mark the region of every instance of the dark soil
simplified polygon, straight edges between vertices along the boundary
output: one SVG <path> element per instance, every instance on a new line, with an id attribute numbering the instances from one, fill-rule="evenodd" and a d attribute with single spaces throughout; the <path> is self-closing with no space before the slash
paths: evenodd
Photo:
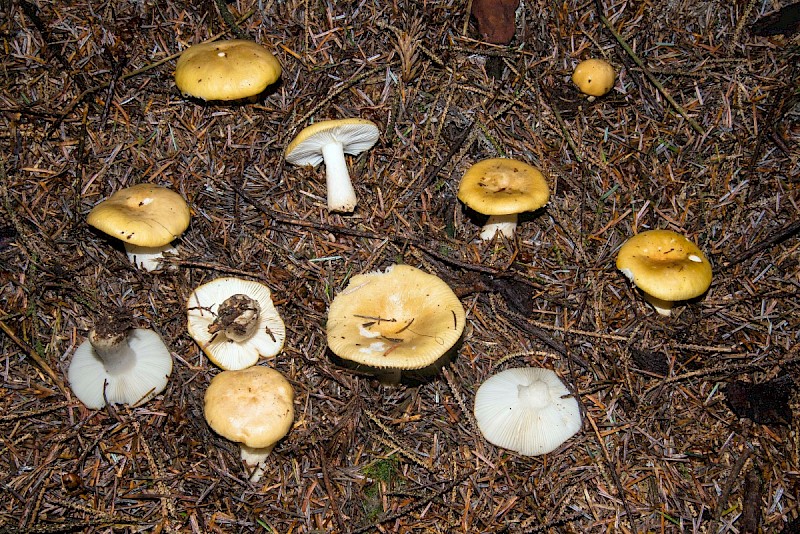
<path id="1" fill-rule="evenodd" d="M 791 35 L 755 36 L 751 26 L 782 3 L 686 1 L 605 3 L 524 1 L 517 15 L 516 36 L 508 47 L 482 43 L 466 4 L 450 0 L 381 2 L 244 0 L 240 2 L 3 0 L 0 4 L 0 413 L 0 532 L 598 532 L 779 532 L 797 524 L 800 478 L 797 398 L 800 327 L 800 48 Z M 250 484 L 236 445 L 214 434 L 203 419 L 203 393 L 216 369 L 186 332 L 185 303 L 194 287 L 220 276 L 237 276 L 267 283 L 288 329 L 285 349 L 262 363 L 280 370 L 296 388 L 295 425 L 273 451 L 261 483 Z M 467 329 L 457 358 L 434 380 L 391 388 L 334 364 L 325 344 L 326 307 L 354 274 L 382 268 L 401 261 L 438 275 L 455 290 L 467 311 Z M 576 393 L 585 411 L 584 430 L 545 457 L 522 457 L 486 443 L 471 420 L 472 399 L 482 380 L 506 367 L 552 367 Z M 133 326 L 158 330 L 175 357 L 168 389 L 143 406 L 87 410 L 71 393 L 65 375 L 72 353 L 101 316 L 127 314 Z M 120 244 L 85 224 L 90 208 L 118 189 L 143 182 L 169 186 L 188 200 L 194 216 L 176 255 L 158 273 L 141 272 L 129 263 Z M 171 80 L 176 57 L 190 44 L 238 33 L 266 45 L 283 63 L 283 78 L 255 103 L 209 105 L 183 99 Z M 705 296 L 677 306 L 669 319 L 656 314 L 615 267 L 615 253 L 626 238 L 648 228 L 672 228 L 696 242 L 714 264 L 713 284 Z M 476 160 L 510 156 L 540 167 L 551 185 L 551 201 L 543 211 L 523 218 L 514 239 L 475 242 L 481 223 L 455 199 L 460 176 Z M 353 215 L 329 214 L 325 208 L 324 170 L 285 165 L 282 151 L 300 129 L 315 120 L 352 116 L 373 120 L 383 133 L 375 148 L 348 161 L 360 201 Z M 764 384 L 778 378 L 791 381 L 780 424 L 737 417 L 725 396 L 732 384 Z M 589 103 L 568 82 L 573 65 L 588 56 L 606 58 L 619 72 L 613 93 Z"/>

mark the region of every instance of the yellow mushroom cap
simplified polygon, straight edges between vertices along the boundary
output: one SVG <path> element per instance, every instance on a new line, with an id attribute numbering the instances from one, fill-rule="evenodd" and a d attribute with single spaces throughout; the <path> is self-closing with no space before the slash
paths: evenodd
<path id="1" fill-rule="evenodd" d="M 572 80 L 582 93 L 596 97 L 602 96 L 609 92 L 615 84 L 616 74 L 613 67 L 605 60 L 592 58 L 582 61 L 575 68 L 572 76 Z"/>
<path id="2" fill-rule="evenodd" d="M 254 448 L 265 448 L 273 445 L 288 433 L 292 425 L 294 414 L 293 402 L 294 392 L 290 384 L 278 371 L 262 366 L 255 366 L 243 370 L 231 371 L 224 371 L 213 378 L 206 391 L 204 399 L 204 415 L 210 427 L 218 434 L 232 441 Z"/>
<path id="3" fill-rule="evenodd" d="M 462 178 L 459 186 L 458 197 L 464 204 L 476 211 L 485 215 L 509 215 L 533 211 L 544 206 L 549 200 L 549 187 L 542 173 L 534 167 L 518 160 L 503 158 L 492 158 L 480 161 L 469 168 Z"/>
<path id="4" fill-rule="evenodd" d="M 177 193 L 167 188 L 152 184 L 139 184 L 134 186 L 119 190 L 93 208 L 87 218 L 87 223 L 109 235 L 129 244 L 145 247 L 158 247 L 169 244 L 183 233 L 189 225 L 190 211 L 186 201 Z"/>
<path id="5" fill-rule="evenodd" d="M 465 325 L 465 312 L 458 298 L 444 281 L 437 277 L 407 265 L 392 265 L 384 271 L 372 272 L 354 276 L 344 290 L 336 296 L 330 306 L 327 325 L 327 338 L 330 349 L 341 358 L 374 368 L 409 370 L 422 369 L 435 363 L 459 340 Z"/>
<path id="6" fill-rule="evenodd" d="M 701 295 L 709 288 L 712 277 L 711 264 L 700 249 L 685 237 L 671 230 L 649 230 L 632 237 L 625 242 L 618 252 L 616 266 L 638 287 L 646 293 L 662 300 L 672 302 L 690 299 Z"/>
<path id="7" fill-rule="evenodd" d="M 281 73 L 281 65 L 271 52 L 253 41 L 237 39 L 196 44 L 186 49 L 177 61 L 174 77 L 177 87 L 183 94 L 206 100 L 236 100 L 258 95 L 279 78 Z"/>

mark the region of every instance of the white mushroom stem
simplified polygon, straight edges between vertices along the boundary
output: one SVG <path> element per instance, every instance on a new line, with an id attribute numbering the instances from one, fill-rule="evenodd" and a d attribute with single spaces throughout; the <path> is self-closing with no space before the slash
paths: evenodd
<path id="1" fill-rule="evenodd" d="M 95 353 L 102 361 L 105 369 L 109 375 L 119 375 L 124 373 L 131 369 L 136 363 L 136 354 L 129 345 L 127 333 L 123 333 L 112 336 L 98 336 L 96 330 L 93 329 L 89 334 L 89 340 Z"/>
<path id="2" fill-rule="evenodd" d="M 642 293 L 645 300 L 654 307 L 655 311 L 659 314 L 667 317 L 671 316 L 671 310 L 674 303 L 671 301 L 664 300 L 653 296 L 643 291 Z"/>
<path id="3" fill-rule="evenodd" d="M 250 482 L 257 483 L 261 479 L 264 473 L 266 460 L 269 455 L 274 448 L 274 444 L 267 447 L 257 448 L 247 446 L 243 444 L 241 446 L 241 458 L 245 463 L 247 465 L 254 468 L 254 470 L 250 478 Z"/>
<path id="4" fill-rule="evenodd" d="M 332 141 L 322 146 L 322 154 L 326 169 L 327 202 L 329 211 L 342 212 L 353 212 L 357 203 L 357 199 L 355 191 L 352 185 L 344 154 L 342 142 Z"/>
<path id="5" fill-rule="evenodd" d="M 498 232 L 509 238 L 513 237 L 517 224 L 517 214 L 512 214 L 510 215 L 491 215 L 483 227 L 480 236 L 482 240 L 487 241 L 492 239 L 495 235 Z"/>
<path id="6" fill-rule="evenodd" d="M 177 249 L 170 244 L 168 244 L 158 247 L 147 247 L 135 245 L 126 242 L 124 244 L 128 258 L 134 265 L 147 271 L 153 271 L 161 268 L 161 262 L 164 252 L 177 253 Z"/>

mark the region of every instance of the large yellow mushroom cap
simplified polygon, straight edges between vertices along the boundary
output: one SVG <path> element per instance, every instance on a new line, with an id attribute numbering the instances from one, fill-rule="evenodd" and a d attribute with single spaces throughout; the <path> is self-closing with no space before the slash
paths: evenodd
<path id="1" fill-rule="evenodd" d="M 615 265 L 638 287 L 646 294 L 666 303 L 685 300 L 700 296 L 709 288 L 712 277 L 711 264 L 701 250 L 684 236 L 669 230 L 649 230 L 632 237 L 625 242 L 619 251 Z M 668 309 L 663 310 L 656 307 L 660 314 L 668 315 Z"/>
<path id="2" fill-rule="evenodd" d="M 189 225 L 190 211 L 186 201 L 177 193 L 167 188 L 152 184 L 139 184 L 116 192 L 93 208 L 87 218 L 87 223 L 111 236 L 119 239 L 127 244 L 145 247 L 160 247 L 168 244 L 182 234 Z"/>
<path id="3" fill-rule="evenodd" d="M 345 289 L 335 297 L 330 307 L 327 325 L 327 338 L 330 349 L 341 358 L 373 368 L 409 370 L 421 369 L 434 364 L 459 340 L 465 325 L 465 312 L 460 301 L 446 283 L 437 277 L 407 265 L 392 265 L 384 271 L 372 272 L 354 276 Z"/>
<path id="4" fill-rule="evenodd" d="M 282 67 L 274 55 L 261 45 L 249 40 L 229 40 L 197 44 L 191 46 L 184 51 L 178 60 L 174 74 L 176 85 L 183 94 L 205 100 L 238 100 L 260 94 L 280 77 Z"/>
<path id="5" fill-rule="evenodd" d="M 518 214 L 539 209 L 549 201 L 549 187 L 542 173 L 534 167 L 521 161 L 505 158 L 492 158 L 480 161 L 469 168 L 462 178 L 459 186 L 458 197 L 464 204 L 476 211 L 485 215 L 501 215 Z"/>
<path id="6" fill-rule="evenodd" d="M 576 66 L 572 76 L 572 80 L 582 93 L 594 97 L 602 96 L 608 93 L 613 87 L 615 83 L 616 75 L 613 67 L 606 60 L 592 58 L 582 61 Z"/>

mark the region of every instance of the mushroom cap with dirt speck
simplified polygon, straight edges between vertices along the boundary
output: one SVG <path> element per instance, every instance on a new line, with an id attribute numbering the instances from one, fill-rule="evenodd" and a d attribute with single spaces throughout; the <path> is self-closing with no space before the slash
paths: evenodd
<path id="1" fill-rule="evenodd" d="M 292 425 L 294 417 L 294 392 L 292 386 L 278 371 L 262 366 L 254 366 L 243 370 L 221 372 L 212 379 L 206 391 L 204 399 L 204 415 L 210 427 L 218 434 L 230 440 L 252 448 L 261 449 L 271 447 L 287 434 Z"/>
<path id="2" fill-rule="evenodd" d="M 465 311 L 460 301 L 447 284 L 439 278 L 408 265 L 396 264 L 383 271 L 371 272 L 354 276 L 346 288 L 336 296 L 330 306 L 327 324 L 327 338 L 330 349 L 342 359 L 379 369 L 417 370 L 433 364 L 460 340 L 465 324 Z"/>
<path id="3" fill-rule="evenodd" d="M 221 101 L 238 100 L 258 95 L 279 78 L 281 73 L 281 65 L 272 53 L 261 45 L 249 40 L 236 39 L 232 40 L 202 43 L 191 46 L 183 52 L 177 62 L 174 77 L 178 89 L 185 95 L 208 101 Z"/>
<path id="4" fill-rule="evenodd" d="M 152 184 L 138 184 L 115 192 L 110 197 L 96 205 L 87 216 L 87 223 L 109 235 L 119 239 L 125 243 L 145 247 L 160 247 L 168 244 L 180 236 L 188 227 L 190 220 L 190 210 L 185 200 L 177 193 L 165 187 Z"/>
<path id="5" fill-rule="evenodd" d="M 579 403 L 553 370 L 540 368 L 512 368 L 491 376 L 476 391 L 474 413 L 479 429 L 487 441 L 495 445 L 528 456 L 542 455 L 553 451 L 582 428 L 582 420 Z"/>
<path id="6" fill-rule="evenodd" d="M 700 296 L 709 288 L 712 278 L 712 270 L 710 262 L 699 248 L 685 237 L 671 230 L 650 230 L 639 233 L 627 240 L 619 250 L 615 266 L 632 282 L 645 293 L 663 301 L 672 302 L 686 300 Z"/>
<path id="7" fill-rule="evenodd" d="M 283 347 L 285 340 L 285 325 L 273 303 L 270 289 L 262 283 L 231 277 L 221 277 L 197 287 L 190 296 L 187 303 L 188 332 L 213 363 L 226 370 L 239 370 L 255 365 L 261 357 L 267 358 L 276 355 Z"/>
<path id="8" fill-rule="evenodd" d="M 578 63 L 573 72 L 572 76 L 572 80 L 581 92 L 589 96 L 598 97 L 605 95 L 614 87 L 616 76 L 614 69 L 606 60 L 591 58 Z"/>
<path id="9" fill-rule="evenodd" d="M 458 198 L 466 205 L 477 212 L 486 215 L 508 215 L 534 211 L 544 206 L 549 200 L 549 187 L 542 173 L 533 166 L 517 160 L 506 158 L 491 158 L 477 162 L 466 171 L 459 185 Z"/>

